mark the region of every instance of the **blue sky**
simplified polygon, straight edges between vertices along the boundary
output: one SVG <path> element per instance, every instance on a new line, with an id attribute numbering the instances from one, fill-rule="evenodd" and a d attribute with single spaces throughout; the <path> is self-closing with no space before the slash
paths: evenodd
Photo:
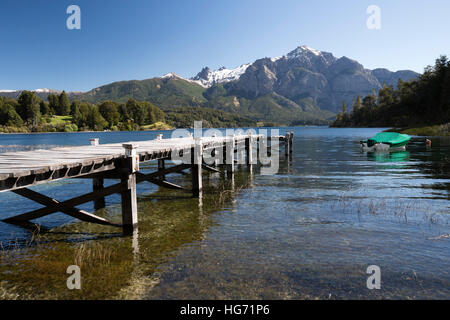
<path id="1" fill-rule="evenodd" d="M 150 78 L 173 72 L 185 77 L 192 77 L 205 66 L 215 69 L 224 66 L 231 68 L 264 57 L 273 57 L 285 54 L 300 45 L 331 52 L 337 57 L 346 56 L 357 60 L 368 68 L 386 67 L 392 70 L 411 69 L 420 72 L 441 54 L 450 55 L 450 43 L 448 33 L 450 29 L 450 0 L 411 1 L 401 0 L 328 0 L 226 0 L 127 0 L 42 0 L 38 1 L 2 0 L 0 11 L 1 48 L 0 53 L 0 89 L 25 89 L 48 88 L 70 91 L 85 91 L 113 81 Z M 81 30 L 66 29 L 67 7 L 76 3 L 81 9 Z M 368 6 L 373 4 L 381 8 L 381 30 L 369 30 L 366 26 Z"/>

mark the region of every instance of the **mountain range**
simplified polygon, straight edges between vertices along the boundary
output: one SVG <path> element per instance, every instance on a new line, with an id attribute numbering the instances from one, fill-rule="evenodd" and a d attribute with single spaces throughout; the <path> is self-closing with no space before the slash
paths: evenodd
<path id="1" fill-rule="evenodd" d="M 336 58 L 332 53 L 320 51 L 304 46 L 300 46 L 282 57 L 259 59 L 252 63 L 244 64 L 234 69 L 221 68 L 213 71 L 206 66 L 195 76 L 188 79 L 171 72 L 163 76 L 149 79 L 114 82 L 85 92 L 68 92 L 69 98 L 95 103 L 105 100 L 125 101 L 131 98 L 149 101 L 164 110 L 176 107 L 198 106 L 212 108 L 245 116 L 257 121 L 291 124 L 312 123 L 322 123 L 333 117 L 340 109 L 344 100 L 351 109 L 352 101 L 358 94 L 362 96 L 369 94 L 374 90 L 379 90 L 384 85 L 391 85 L 395 87 L 399 79 L 406 81 L 417 78 L 419 74 L 413 71 L 405 70 L 394 72 L 384 69 L 368 70 L 358 62 L 346 57 Z M 57 92 L 49 89 L 39 89 L 34 91 L 45 100 L 50 93 Z M 1 96 L 17 97 L 21 91 L 0 91 Z"/>

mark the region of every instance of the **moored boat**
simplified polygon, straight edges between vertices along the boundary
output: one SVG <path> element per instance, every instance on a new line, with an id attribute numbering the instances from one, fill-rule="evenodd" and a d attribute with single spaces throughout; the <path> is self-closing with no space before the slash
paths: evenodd
<path id="1" fill-rule="evenodd" d="M 364 152 L 380 152 L 401 151 L 405 150 L 407 145 L 411 138 L 408 134 L 402 134 L 394 132 L 382 132 L 369 139 L 365 141 L 361 141 L 361 147 Z"/>

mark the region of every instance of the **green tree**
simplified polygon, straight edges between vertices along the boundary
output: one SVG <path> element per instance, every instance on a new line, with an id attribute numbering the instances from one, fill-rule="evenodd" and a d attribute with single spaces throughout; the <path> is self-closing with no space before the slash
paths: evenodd
<path id="1" fill-rule="evenodd" d="M 122 122 L 126 122 L 130 119 L 126 104 L 125 103 L 121 103 L 120 105 L 119 103 L 118 109 L 120 116 L 120 121 Z"/>
<path id="2" fill-rule="evenodd" d="M 3 99 L 0 99 L 0 125 L 14 126 L 19 127 L 23 125 L 23 121 L 19 114 L 16 111 L 14 107 L 8 104 L 4 103 Z"/>
<path id="3" fill-rule="evenodd" d="M 36 96 L 34 92 L 26 91 L 22 91 L 18 99 L 19 109 L 18 107 L 18 112 L 22 119 L 29 122 L 34 125 L 37 125 L 38 123 L 40 112 L 40 97 Z"/>
<path id="4" fill-rule="evenodd" d="M 47 98 L 49 105 L 49 107 L 51 111 L 51 113 L 56 114 L 58 110 L 59 113 L 59 100 L 58 96 L 54 94 L 50 94 Z"/>
<path id="5" fill-rule="evenodd" d="M 121 116 L 121 115 L 118 110 L 118 104 L 115 102 L 107 100 L 98 105 L 98 109 L 100 113 L 103 117 L 109 124 L 109 127 L 115 126 L 119 123 Z"/>
<path id="6" fill-rule="evenodd" d="M 70 104 L 69 100 L 65 91 L 61 91 L 63 92 L 59 95 L 58 100 L 59 101 L 58 108 L 59 115 L 69 115 L 70 113 Z"/>
<path id="7" fill-rule="evenodd" d="M 147 117 L 147 108 L 145 104 L 137 102 L 135 99 L 129 99 L 126 105 L 127 110 L 132 121 L 137 124 L 140 125 L 144 125 Z"/>
<path id="8" fill-rule="evenodd" d="M 40 103 L 40 111 L 41 115 L 49 115 L 51 114 L 50 110 L 49 105 L 48 103 L 42 100 Z"/>
<path id="9" fill-rule="evenodd" d="M 90 108 L 87 119 L 87 124 L 90 129 L 98 131 L 101 131 L 108 126 L 108 122 L 104 119 L 98 110 L 97 106 L 95 106 L 91 105 Z"/>

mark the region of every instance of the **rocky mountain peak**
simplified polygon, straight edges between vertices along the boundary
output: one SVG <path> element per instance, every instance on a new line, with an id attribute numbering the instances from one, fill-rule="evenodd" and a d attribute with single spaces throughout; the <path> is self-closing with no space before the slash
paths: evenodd
<path id="1" fill-rule="evenodd" d="M 293 58 L 297 58 L 301 56 L 308 55 L 320 56 L 322 53 L 321 51 L 310 48 L 304 45 L 303 45 L 301 46 L 300 46 L 295 49 L 287 54 L 287 57 L 292 59 Z"/>
<path id="2" fill-rule="evenodd" d="M 191 79 L 194 80 L 199 80 L 203 79 L 204 80 L 208 80 L 209 75 L 211 72 L 209 68 L 210 67 L 204 67 L 196 76 Z"/>

